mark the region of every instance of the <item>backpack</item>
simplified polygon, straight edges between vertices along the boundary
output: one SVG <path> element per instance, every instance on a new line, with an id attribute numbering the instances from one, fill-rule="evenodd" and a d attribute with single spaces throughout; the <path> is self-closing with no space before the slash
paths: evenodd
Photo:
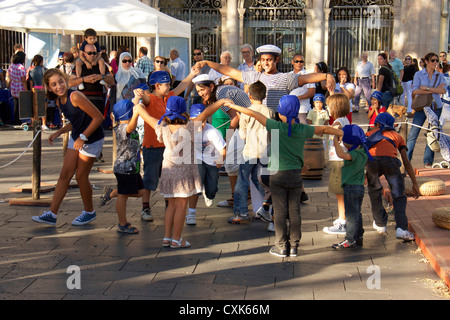
<path id="1" fill-rule="evenodd" d="M 394 97 L 400 96 L 402 95 L 404 91 L 399 78 L 392 68 L 384 67 L 385 68 L 389 71 L 391 80 L 391 82 L 389 86 L 391 95 Z"/>

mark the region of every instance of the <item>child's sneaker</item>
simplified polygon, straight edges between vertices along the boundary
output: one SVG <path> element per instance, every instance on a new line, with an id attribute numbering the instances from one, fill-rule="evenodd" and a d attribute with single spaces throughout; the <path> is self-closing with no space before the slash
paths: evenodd
<path id="1" fill-rule="evenodd" d="M 325 233 L 330 234 L 334 234 L 345 235 L 346 233 L 346 224 L 341 222 L 339 219 L 337 219 L 333 222 L 333 226 L 331 227 L 324 227 L 323 230 Z"/>
<path id="2" fill-rule="evenodd" d="M 400 229 L 402 228 L 397 228 L 396 231 L 396 238 L 399 239 L 406 241 L 413 241 L 415 240 L 415 236 L 414 233 L 410 232 L 411 231 Z"/>
<path id="3" fill-rule="evenodd" d="M 45 211 L 43 212 L 45 213 L 40 216 L 32 216 L 32 220 L 36 222 L 41 223 L 52 225 L 56 225 L 56 215 L 55 215 L 50 211 Z"/>
<path id="4" fill-rule="evenodd" d="M 188 213 L 186 217 L 186 224 L 189 225 L 196 225 L 196 213 Z"/>
<path id="5" fill-rule="evenodd" d="M 151 214 L 151 210 L 148 206 L 147 208 L 143 208 L 141 212 L 141 219 L 145 221 L 153 221 L 153 218 Z"/>
<path id="6" fill-rule="evenodd" d="M 96 219 L 96 215 L 95 210 L 93 213 L 89 213 L 84 210 L 83 210 L 81 214 L 76 218 L 72 221 L 72 225 L 79 226 L 81 226 L 89 223 L 95 220 Z"/>
<path id="7" fill-rule="evenodd" d="M 337 250 L 350 249 L 356 248 L 356 242 L 351 242 L 347 240 L 345 240 L 337 244 L 333 244 L 332 247 L 332 248 Z"/>
<path id="8" fill-rule="evenodd" d="M 386 226 L 382 227 L 377 226 L 374 220 L 373 223 L 373 227 L 378 233 L 383 235 L 387 235 L 387 230 Z"/>
<path id="9" fill-rule="evenodd" d="M 229 218 L 228 222 L 234 224 L 238 224 L 247 223 L 251 222 L 251 219 L 249 215 L 247 214 L 242 215 L 240 214 L 236 214 L 236 215 L 230 218 Z"/>
<path id="10" fill-rule="evenodd" d="M 275 246 L 273 246 L 269 251 L 269 253 L 278 257 L 287 257 L 287 250 L 285 249 L 279 249 Z"/>
<path id="11" fill-rule="evenodd" d="M 103 190 L 103 194 L 101 196 L 100 207 L 105 205 L 107 202 L 111 200 L 111 194 L 113 190 L 111 187 L 107 186 L 105 186 Z"/>
<path id="12" fill-rule="evenodd" d="M 258 215 L 263 221 L 270 222 L 272 221 L 272 215 L 270 214 L 270 210 L 268 211 L 265 210 L 263 206 L 262 206 L 257 210 L 256 215 Z"/>

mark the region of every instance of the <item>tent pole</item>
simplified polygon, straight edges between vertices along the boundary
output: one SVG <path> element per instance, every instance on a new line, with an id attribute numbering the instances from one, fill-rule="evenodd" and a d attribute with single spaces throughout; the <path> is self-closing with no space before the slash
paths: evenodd
<path id="1" fill-rule="evenodd" d="M 156 33 L 155 50 L 155 56 L 159 56 L 160 52 L 159 29 L 159 17 L 157 17 L 156 22 Z"/>

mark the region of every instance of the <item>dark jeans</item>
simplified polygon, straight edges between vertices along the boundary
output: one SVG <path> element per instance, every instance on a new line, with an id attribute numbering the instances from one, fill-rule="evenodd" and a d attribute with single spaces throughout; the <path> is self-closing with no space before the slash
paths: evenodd
<path id="1" fill-rule="evenodd" d="M 205 188 L 205 193 L 208 199 L 214 199 L 216 194 L 218 190 L 219 172 L 219 168 L 206 164 L 203 160 L 202 163 L 198 164 L 198 168 L 201 180 Z"/>
<path id="2" fill-rule="evenodd" d="M 405 194 L 405 186 L 404 179 L 400 171 L 401 163 L 399 159 L 392 157 L 383 156 L 379 157 L 373 157 L 375 161 L 367 161 L 366 170 L 368 185 L 368 192 L 371 203 L 373 217 L 377 226 L 383 227 L 387 225 L 388 215 L 384 208 L 382 200 L 383 188 L 379 176 L 384 175 L 390 187 L 393 200 L 393 205 L 395 214 L 396 228 L 400 228 L 404 230 L 408 230 L 408 220 L 406 214 L 406 210 L 407 198 Z"/>
<path id="3" fill-rule="evenodd" d="M 273 218 L 275 227 L 275 244 L 278 249 L 282 250 L 287 249 L 289 242 L 291 248 L 298 247 L 301 237 L 301 226 L 300 203 L 302 191 L 302 185 L 301 170 L 299 169 L 293 170 L 279 171 L 270 177 L 270 191 L 271 191 L 274 214 Z M 287 223 L 289 219 L 289 230 Z"/>
<path id="4" fill-rule="evenodd" d="M 411 161 L 413 154 L 416 142 L 416 141 L 421 130 L 422 129 L 412 125 L 407 139 L 407 149 L 408 147 L 407 153 L 408 159 Z M 419 125 L 417 126 L 422 126 L 427 118 L 424 111 L 416 111 L 413 120 L 412 124 Z M 434 158 L 434 152 L 429 148 L 427 143 L 423 158 L 423 163 L 425 164 L 430 163 L 428 164 L 433 164 Z M 442 107 L 438 109 L 434 110 L 434 111 L 439 119 L 442 111 Z"/>
<path id="5" fill-rule="evenodd" d="M 346 227 L 347 229 L 345 239 L 350 242 L 354 242 L 363 237 L 364 230 L 362 226 L 362 219 L 361 208 L 364 196 L 364 185 L 345 185 L 343 189 L 344 189 L 344 199 L 346 222 L 347 220 Z"/>

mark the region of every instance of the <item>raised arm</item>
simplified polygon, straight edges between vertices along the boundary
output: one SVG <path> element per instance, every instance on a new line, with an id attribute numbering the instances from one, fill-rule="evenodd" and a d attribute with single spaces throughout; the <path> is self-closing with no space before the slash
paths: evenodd
<path id="1" fill-rule="evenodd" d="M 213 115 L 218 109 L 226 103 L 228 104 L 233 102 L 232 101 L 228 99 L 222 99 L 220 100 L 219 100 L 214 103 L 206 108 L 201 114 L 197 116 L 195 120 L 203 122 L 204 121 L 209 117 Z"/>
<path id="2" fill-rule="evenodd" d="M 174 95 L 177 96 L 183 92 L 184 92 L 188 85 L 192 83 L 192 79 L 199 74 L 200 69 L 196 65 L 191 68 L 191 72 L 190 73 L 177 87 L 173 89 Z"/>
<path id="3" fill-rule="evenodd" d="M 134 109 L 133 107 L 133 112 L 139 114 L 144 121 L 148 124 L 154 129 L 157 124 L 157 123 L 159 120 L 149 115 L 149 114 L 146 110 L 143 104 L 139 103 L 140 104 L 135 104 Z"/>
<path id="4" fill-rule="evenodd" d="M 335 85 L 336 85 L 334 77 L 330 74 L 320 73 L 312 73 L 308 74 L 300 75 L 298 77 L 298 86 L 302 86 L 308 83 L 315 83 L 319 82 L 324 81 L 326 80 L 327 84 L 327 89 L 335 90 Z"/>
<path id="5" fill-rule="evenodd" d="M 197 62 L 196 66 L 197 66 L 201 69 L 202 67 L 206 65 L 222 74 L 230 77 L 240 82 L 244 82 L 242 78 L 242 73 L 241 71 L 231 67 L 217 63 L 210 61 L 202 60 L 204 61 L 201 61 Z"/>
<path id="6" fill-rule="evenodd" d="M 268 118 L 260 113 L 249 109 L 244 107 L 238 106 L 232 103 L 233 104 L 227 104 L 227 106 L 239 112 L 247 115 L 254 118 L 263 125 L 266 126 L 266 122 Z"/>

